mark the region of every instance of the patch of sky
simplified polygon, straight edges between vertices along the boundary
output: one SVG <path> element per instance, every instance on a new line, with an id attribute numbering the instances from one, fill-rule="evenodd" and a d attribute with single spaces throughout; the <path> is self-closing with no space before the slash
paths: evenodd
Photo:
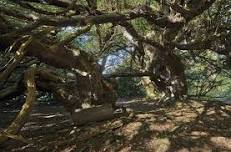
<path id="1" fill-rule="evenodd" d="M 103 74 L 108 74 L 114 72 L 116 68 L 120 65 L 129 57 L 130 53 L 133 49 L 129 47 L 127 48 L 125 48 L 113 50 L 111 52 L 113 53 L 108 54 L 105 66 L 105 71 L 104 69 Z M 97 44 L 97 43 L 94 39 L 94 38 L 95 37 L 88 33 L 86 33 L 79 36 L 74 39 L 73 44 L 77 47 L 88 52 L 89 53 L 93 53 L 97 51 L 96 49 L 98 49 Z M 72 27 L 65 27 L 62 32 L 65 34 L 74 32 L 80 28 Z M 97 62 L 100 64 L 102 64 L 103 57 Z"/>
<path id="2" fill-rule="evenodd" d="M 114 72 L 118 66 L 119 66 L 129 57 L 129 53 L 126 51 L 128 50 L 122 49 L 120 50 L 119 50 L 113 53 L 108 55 L 107 58 L 107 60 L 105 66 L 105 71 L 104 69 L 103 74 L 108 74 Z M 99 62 L 101 64 L 102 62 L 102 58 Z"/>

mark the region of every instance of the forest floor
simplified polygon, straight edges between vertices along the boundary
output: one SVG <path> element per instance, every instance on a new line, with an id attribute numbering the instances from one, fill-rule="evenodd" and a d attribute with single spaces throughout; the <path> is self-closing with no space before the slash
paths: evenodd
<path id="1" fill-rule="evenodd" d="M 231 105 L 209 102 L 201 102 L 192 101 L 185 103 L 179 102 L 173 105 L 163 105 L 153 101 L 131 100 L 122 103 L 127 107 L 127 113 L 113 120 L 89 124 L 84 126 L 75 127 L 68 114 L 60 105 L 40 105 L 35 107 L 28 121 L 20 133 L 29 143 L 25 143 L 11 139 L 0 145 L 0 152 L 6 152 L 14 151 L 33 152 L 39 151 L 50 152 L 101 152 L 105 151 L 112 152 L 184 152 L 231 152 Z M 17 111 L 12 111 L 5 109 L 0 109 L 0 127 L 6 127 L 10 120 L 12 120 Z"/>

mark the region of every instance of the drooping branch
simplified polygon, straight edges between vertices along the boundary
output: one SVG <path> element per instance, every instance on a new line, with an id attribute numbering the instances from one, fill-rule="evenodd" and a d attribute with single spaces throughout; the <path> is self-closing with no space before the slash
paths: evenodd
<path id="1" fill-rule="evenodd" d="M 90 25 L 85 27 L 84 27 L 71 34 L 69 37 L 62 41 L 61 41 L 56 45 L 61 46 L 62 46 L 69 43 L 74 39 L 79 36 L 87 32 L 91 29 L 92 26 Z"/>
<path id="2" fill-rule="evenodd" d="M 176 3 L 172 3 L 170 4 L 171 8 L 175 10 L 175 11 L 180 13 L 186 20 L 188 22 L 194 18 L 195 17 L 201 14 L 210 7 L 212 6 L 212 4 L 217 0 L 201 0 L 198 5 L 198 3 L 193 4 L 193 8 L 187 9 L 182 6 L 180 6 L 180 5 Z"/>
<path id="3" fill-rule="evenodd" d="M 28 39 L 26 42 L 22 43 L 22 44 L 18 50 L 16 52 L 13 60 L 1 74 L 0 72 L 0 81 L 2 82 L 6 81 L 7 78 L 15 68 L 21 61 L 24 57 L 28 50 L 29 49 L 26 49 L 32 41 L 32 37 L 30 35 Z"/>
<path id="4" fill-rule="evenodd" d="M 74 0 L 73 2 L 69 3 L 67 3 L 65 9 L 61 8 L 63 7 L 57 6 L 56 7 L 61 10 L 57 12 L 53 12 L 39 8 L 35 7 L 33 4 L 33 3 L 25 1 L 14 1 L 14 3 L 16 3 L 20 5 L 20 6 L 24 8 L 29 9 L 37 13 L 47 15 L 62 15 L 66 13 L 71 10 L 78 10 L 82 8 L 82 10 L 84 6 L 78 5 L 76 5 L 76 1 L 78 0 Z M 38 4 L 43 5 L 43 4 L 36 2 Z M 48 4 L 51 5 L 52 5 L 52 3 Z M 46 5 L 48 5 L 47 3 Z M 54 4 L 53 6 L 55 6 Z"/>
<path id="5" fill-rule="evenodd" d="M 33 67 L 32 68 L 28 70 L 25 74 L 25 84 L 27 88 L 27 95 L 26 100 L 21 110 L 17 116 L 7 129 L 4 130 L 3 133 L 0 133 L 0 143 L 1 143 L 6 140 L 11 136 L 7 136 L 10 135 L 17 135 L 20 130 L 24 125 L 25 124 L 32 109 L 33 105 L 36 100 L 36 88 L 35 79 L 36 69 L 37 68 Z"/>
<path id="6" fill-rule="evenodd" d="M 29 3 L 30 2 L 34 2 L 44 4 L 53 5 L 59 7 L 64 7 L 65 8 L 71 5 L 72 4 L 71 1 L 67 0 L 29 0 Z M 28 1 L 28 0 L 26 0 L 24 1 Z"/>
<path id="7" fill-rule="evenodd" d="M 6 8 L 3 13 L 6 16 L 10 16 L 23 19 L 26 21 L 35 21 L 33 22 L 29 22 L 22 28 L 16 29 L 15 31 L 9 30 L 11 32 L 5 32 L 0 37 L 1 44 L 10 39 L 11 41 L 10 45 L 14 39 L 22 35 L 29 33 L 36 35 L 40 32 L 40 29 L 46 28 L 52 26 L 53 29 L 63 29 L 59 27 L 76 26 L 84 27 L 65 40 L 55 45 L 50 46 L 44 43 L 45 39 L 49 39 L 45 36 L 40 39 L 34 39 L 27 48 L 28 52 L 28 55 L 36 57 L 43 62 L 58 68 L 62 68 L 85 72 L 85 77 L 94 77 L 90 80 L 98 84 L 93 88 L 97 90 L 97 86 L 101 86 L 102 90 L 102 76 L 98 67 L 97 61 L 96 61 L 88 54 L 79 50 L 75 50 L 70 46 L 66 47 L 65 45 L 74 39 L 75 37 L 88 31 L 91 25 L 95 25 L 108 23 L 112 23 L 112 26 L 120 25 L 125 27 L 126 31 L 136 39 L 138 45 L 141 46 L 148 44 L 158 49 L 159 52 L 163 52 L 160 56 L 166 61 L 165 67 L 169 68 L 173 76 L 172 80 L 178 79 L 180 84 L 180 80 L 182 77 L 182 83 L 185 83 L 184 69 L 180 60 L 172 51 L 175 49 L 171 42 L 185 25 L 196 16 L 200 15 L 202 12 L 210 7 L 215 0 L 204 0 L 194 9 L 187 9 L 184 7 L 177 5 L 175 8 L 173 4 L 171 4 L 167 7 L 172 7 L 176 12 L 180 12 L 175 16 L 166 15 L 167 13 L 161 15 L 161 12 L 155 11 L 149 6 L 140 6 L 126 12 L 118 13 L 109 13 L 104 11 L 95 13 L 90 11 L 84 14 L 77 14 L 68 16 L 61 14 L 45 14 L 48 12 L 33 7 L 32 3 L 25 1 L 21 2 L 22 9 L 31 10 L 33 14 L 39 14 L 34 18 L 29 15 L 24 13 L 18 14 Z M 128 21 L 138 18 L 144 18 L 152 26 L 157 28 L 161 31 L 156 33 L 162 33 L 161 42 L 158 42 L 141 35 L 138 30 L 134 28 Z M 44 1 L 36 0 L 32 0 L 37 3 L 56 6 L 60 5 L 60 2 L 65 2 L 66 8 L 65 10 L 77 11 L 76 7 L 70 5 L 71 1 L 66 2 L 62 0 L 54 1 L 42 0 Z M 146 73 L 140 73 L 127 75 L 126 74 L 106 76 L 107 77 L 130 76 L 145 76 Z M 96 1 L 87 1 L 90 8 L 97 9 L 97 5 Z M 59 93 L 64 90 L 67 96 L 69 95 L 69 90 L 62 89 Z M 52 36 L 57 33 L 55 30 Z M 50 86 L 55 85 L 54 81 Z M 154 72 L 151 68 L 150 72 Z M 47 32 L 43 32 L 46 34 L 47 36 Z M 152 73 L 148 73 L 147 77 L 148 75 Z"/>
<path id="8" fill-rule="evenodd" d="M 140 35 L 139 34 L 130 23 L 126 22 L 120 22 L 120 25 L 124 27 L 125 27 L 125 28 L 129 34 L 137 40 L 137 41 L 144 42 L 158 48 L 163 49 L 163 46 L 159 43 L 147 38 Z"/>
<path id="9" fill-rule="evenodd" d="M 66 17 L 47 16 L 39 17 L 39 19 L 35 22 L 31 24 L 26 25 L 25 27 L 17 30 L 10 33 L 5 34 L 1 36 L 0 37 L 3 39 L 7 37 L 11 37 L 22 34 L 28 33 L 33 30 L 39 27 L 44 25 L 49 26 L 54 26 L 59 27 L 66 26 L 70 26 L 94 24 L 100 24 L 109 23 L 118 24 L 118 22 L 123 21 L 131 20 L 137 18 L 142 17 L 146 19 L 153 24 L 154 24 L 163 28 L 173 28 L 180 27 L 184 24 L 184 20 L 173 20 L 167 16 L 160 17 L 158 12 L 154 12 L 149 6 L 143 5 L 145 6 L 140 6 L 134 9 L 129 11 L 122 14 L 118 13 L 103 13 L 96 15 L 81 16 L 81 15 L 73 17 L 68 18 Z M 209 0 L 204 0 L 204 1 L 201 5 L 194 10 L 190 10 L 192 14 L 188 16 L 190 17 L 186 17 L 187 21 L 191 20 L 195 17 L 199 15 L 205 10 L 209 8 L 215 1 L 216 0 L 207 1 Z M 46 2 L 50 4 L 54 4 L 56 3 L 52 1 Z M 172 7 L 175 8 L 174 6 L 177 5 L 178 8 L 178 4 L 172 4 Z M 8 11 L 4 11 L 9 14 L 11 11 L 9 10 Z M 24 14 L 24 17 L 26 17 L 26 14 Z M 70 5 L 68 2 L 68 6 Z M 32 20 L 34 20 L 33 17 Z M 18 14 L 17 12 L 16 15 Z"/>
<path id="10" fill-rule="evenodd" d="M 215 45 L 217 45 L 216 42 L 223 41 L 225 41 L 226 37 L 230 35 L 230 33 L 224 32 L 222 33 L 216 34 L 212 34 L 208 36 L 203 40 L 197 40 L 193 42 L 190 42 L 185 44 L 175 43 L 175 47 L 178 49 L 183 50 L 204 50 L 209 49 L 214 52 L 219 53 L 217 54 L 229 55 L 230 49 L 230 47 L 229 46 L 225 46 L 220 48 Z"/>
<path id="11" fill-rule="evenodd" d="M 200 50 L 209 49 L 211 47 L 212 39 L 213 38 L 207 38 L 209 39 L 201 40 L 195 42 L 184 44 L 175 44 L 176 47 L 181 50 Z"/>
<path id="12" fill-rule="evenodd" d="M 90 24 L 101 24 L 110 23 L 117 24 L 121 22 L 122 21 L 126 21 L 142 17 L 155 24 L 163 28 L 174 28 L 179 25 L 176 24 L 182 24 L 182 22 L 178 23 L 169 19 L 169 18 L 164 17 L 160 18 L 150 7 L 146 6 L 141 6 L 134 9 L 124 13 L 105 13 L 92 16 L 93 15 L 84 16 L 80 16 L 82 15 L 66 18 L 68 17 L 58 17 L 54 16 L 51 18 L 50 16 L 46 17 L 46 16 L 40 18 L 35 22 L 31 24 L 26 25 L 25 27 L 17 30 L 10 33 L 5 34 L 1 36 L 0 37 L 3 38 L 15 36 L 15 35 L 29 32 L 39 27 L 44 25 L 49 26 L 63 27 L 66 26 L 77 26 L 75 25 L 84 26 Z"/>
<path id="13" fill-rule="evenodd" d="M 103 75 L 104 78 L 110 78 L 125 77 L 139 77 L 152 76 L 152 73 L 148 72 L 143 72 L 141 73 L 120 73 L 106 74 Z"/>
<path id="14" fill-rule="evenodd" d="M 12 16 L 16 18 L 22 19 L 28 21 L 34 21 L 36 16 L 37 15 L 31 15 L 20 12 L 22 11 L 16 10 L 12 10 L 4 6 L 1 6 L 0 4 L 1 13 L 6 14 L 4 15 Z"/>

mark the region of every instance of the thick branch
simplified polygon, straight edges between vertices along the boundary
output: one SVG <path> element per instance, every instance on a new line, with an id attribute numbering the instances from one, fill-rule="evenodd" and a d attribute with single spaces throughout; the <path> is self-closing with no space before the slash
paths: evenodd
<path id="1" fill-rule="evenodd" d="M 59 46 L 61 46 L 69 43 L 74 39 L 79 36 L 87 32 L 91 29 L 92 26 L 90 25 L 88 26 L 87 26 L 78 30 L 70 35 L 69 37 L 62 41 L 57 44 Z"/>
<path id="2" fill-rule="evenodd" d="M 125 27 L 126 31 L 130 34 L 131 34 L 131 36 L 135 38 L 137 41 L 144 42 L 158 48 L 163 49 L 163 46 L 157 42 L 154 41 L 150 39 L 144 37 L 138 34 L 138 33 L 135 29 L 130 23 L 126 22 L 121 22 L 120 25 L 124 27 Z"/>
<path id="3" fill-rule="evenodd" d="M 33 21 L 36 19 L 32 16 L 36 16 L 33 14 L 34 15 L 25 14 L 18 10 L 13 10 L 8 8 L 4 6 L 1 6 L 0 4 L 1 13 L 3 13 L 9 16 L 12 16 L 17 18 L 22 19 L 29 21 Z"/>
<path id="4" fill-rule="evenodd" d="M 15 54 L 14 59 L 7 67 L 0 75 L 0 81 L 3 82 L 7 79 L 10 74 L 21 61 L 25 55 L 28 50 L 29 49 L 26 49 L 29 44 L 31 43 L 32 39 L 32 37 L 29 37 L 29 39 L 21 45 L 19 49 L 17 50 Z"/>
<path id="5" fill-rule="evenodd" d="M 227 35 L 226 31 L 225 33 L 221 33 L 217 35 L 212 35 L 208 36 L 203 40 L 197 40 L 193 42 L 184 44 L 178 44 L 180 43 L 175 44 L 175 47 L 181 50 L 198 50 L 213 49 L 213 47 L 214 41 L 219 40 L 217 41 L 224 39 L 225 39 L 225 38 L 229 33 Z"/>
<path id="6" fill-rule="evenodd" d="M 26 100 L 21 110 L 17 116 L 8 128 L 4 130 L 4 133 L 1 133 L 0 136 L 0 143 L 8 139 L 8 134 L 11 135 L 16 135 L 24 125 L 27 120 L 31 110 L 32 110 L 33 105 L 36 100 L 36 92 L 35 77 L 36 69 L 33 67 L 25 73 L 25 84 L 27 88 L 27 95 Z"/>
<path id="7" fill-rule="evenodd" d="M 118 13 L 110 13 L 97 15 L 91 16 L 93 15 L 87 16 L 77 16 L 69 18 L 63 17 L 43 17 L 36 21 L 36 22 L 26 26 L 25 27 L 7 34 L 2 35 L 1 38 L 11 37 L 16 35 L 21 34 L 27 33 L 36 28 L 43 25 L 60 27 L 69 26 L 77 26 L 75 25 L 84 26 L 90 24 L 99 24 L 110 23 L 117 24 L 122 21 L 124 21 L 131 20 L 136 18 L 143 17 L 155 24 L 159 26 L 164 28 L 166 27 L 168 28 L 178 26 L 176 25 L 180 23 L 174 22 L 172 21 L 167 18 L 159 18 L 157 14 L 154 12 L 150 8 L 146 6 L 142 6 L 122 14 Z"/>
<path id="8" fill-rule="evenodd" d="M 86 53 L 75 50 L 68 49 L 67 47 L 63 46 L 56 46 L 58 45 L 52 46 L 50 47 L 45 44 L 42 43 L 38 40 L 33 40 L 31 44 L 27 47 L 27 50 L 29 50 L 28 55 L 37 57 L 38 58 L 42 61 L 50 65 L 54 66 L 58 68 L 77 69 L 82 71 L 89 72 L 94 68 L 92 61 L 90 61 L 90 55 L 86 54 Z"/>
<path id="9" fill-rule="evenodd" d="M 191 10 L 186 9 L 181 6 L 180 6 L 176 3 L 171 4 L 171 8 L 172 8 L 176 11 L 180 13 L 181 13 L 181 14 L 186 20 L 188 22 L 194 18 L 195 17 L 201 14 L 210 7 L 212 6 L 212 4 L 217 0 L 200 0 L 202 1 L 198 4 L 196 3 L 195 9 L 189 9 Z"/>
<path id="10" fill-rule="evenodd" d="M 24 1 L 35 2 L 43 4 L 47 4 L 52 5 L 59 7 L 64 7 L 65 8 L 72 4 L 70 0 L 26 0 Z"/>
<path id="11" fill-rule="evenodd" d="M 106 74 L 103 75 L 104 78 L 110 78 L 125 77 L 139 77 L 152 76 L 153 74 L 149 72 L 144 72 L 142 73 L 120 73 Z"/>

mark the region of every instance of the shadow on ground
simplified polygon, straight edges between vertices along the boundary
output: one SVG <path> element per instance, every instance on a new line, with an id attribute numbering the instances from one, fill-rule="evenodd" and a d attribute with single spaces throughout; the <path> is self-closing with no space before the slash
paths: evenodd
<path id="1" fill-rule="evenodd" d="M 165 105 L 150 101 L 131 101 L 122 103 L 129 111 L 126 115 L 113 119 L 114 120 L 89 124 L 85 126 L 74 127 L 69 115 L 60 105 L 55 107 L 49 106 L 37 107 L 30 119 L 23 129 L 21 134 L 29 141 L 29 144 L 21 143 L 17 141 L 9 140 L 0 147 L 5 151 L 61 151 L 65 152 L 74 151 L 84 151 L 97 151 L 95 152 L 102 151 L 141 152 L 145 151 L 156 152 L 189 152 L 193 151 L 202 152 L 207 152 L 211 151 L 218 152 L 227 152 L 231 151 L 231 105 L 227 105 L 214 102 L 201 102 L 189 101 L 186 103 L 177 103 L 174 105 Z"/>

